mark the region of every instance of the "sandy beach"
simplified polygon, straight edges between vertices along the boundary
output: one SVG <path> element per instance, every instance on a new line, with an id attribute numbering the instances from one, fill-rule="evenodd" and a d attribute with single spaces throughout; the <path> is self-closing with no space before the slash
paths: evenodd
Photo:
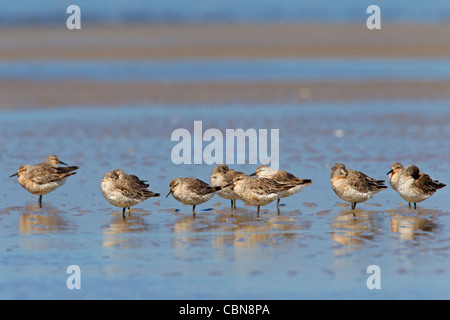
<path id="1" fill-rule="evenodd" d="M 199 59 L 254 59 L 281 58 L 386 58 L 402 59 L 445 58 L 450 57 L 450 28 L 445 25 L 420 25 L 384 24 L 381 30 L 368 30 L 365 25 L 327 24 L 217 24 L 213 25 L 161 25 L 83 26 L 81 30 L 69 30 L 62 26 L 58 28 L 7 28 L 0 30 L 0 62 L 37 61 L 131 61 L 157 61 Z M 208 104 L 237 102 L 256 103 L 322 101 L 338 101 L 394 99 L 427 100 L 450 98 L 450 82 L 446 80 L 425 81 L 421 79 L 356 81 L 334 81 L 325 79 L 321 81 L 281 81 L 265 82 L 255 81 L 243 83 L 224 81 L 197 83 L 179 81 L 167 82 L 88 81 L 84 80 L 46 81 L 1 79 L 0 84 L 0 93 L 2 97 L 1 109 L 42 108 L 67 106 L 112 105 L 142 105 L 150 103 L 167 104 Z"/>

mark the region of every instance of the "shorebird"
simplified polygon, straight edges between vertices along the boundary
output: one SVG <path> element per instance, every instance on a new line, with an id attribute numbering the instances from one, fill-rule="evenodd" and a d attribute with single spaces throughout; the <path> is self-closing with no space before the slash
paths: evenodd
<path id="1" fill-rule="evenodd" d="M 78 169 L 78 166 L 61 167 L 54 167 L 50 165 L 41 165 L 41 164 L 33 166 L 25 164 L 20 166 L 17 172 L 9 177 L 18 176 L 18 180 L 21 186 L 31 193 L 39 196 L 39 204 L 42 209 L 42 196 L 54 190 L 63 185 L 69 176 L 76 174 L 76 172 L 71 172 Z"/>
<path id="2" fill-rule="evenodd" d="M 397 191 L 398 180 L 400 175 L 400 174 L 404 168 L 402 164 L 400 163 L 394 163 L 393 165 L 392 163 L 391 170 L 387 173 L 389 180 L 389 182 L 392 188 L 396 191 Z"/>
<path id="3" fill-rule="evenodd" d="M 264 206 L 281 197 L 284 193 L 290 189 L 297 187 L 297 184 L 286 184 L 280 183 L 272 179 L 255 177 L 243 175 L 234 177 L 233 181 L 234 191 L 247 206 L 257 206 L 257 214 L 259 217 L 260 206 Z"/>
<path id="4" fill-rule="evenodd" d="M 385 180 L 377 180 L 372 178 L 361 172 L 349 169 L 346 168 L 344 164 L 337 163 L 331 168 L 330 179 L 332 187 L 337 196 L 343 200 L 351 203 L 352 210 L 356 209 L 356 204 L 363 202 L 373 197 L 373 195 L 388 187 L 384 185 Z"/>
<path id="5" fill-rule="evenodd" d="M 300 179 L 288 172 L 271 168 L 265 165 L 262 165 L 257 168 L 255 173 L 251 174 L 251 176 L 255 176 L 255 175 L 259 178 L 269 178 L 274 180 L 280 183 L 287 184 L 294 184 L 297 186 L 287 190 L 281 194 L 277 201 L 277 208 L 279 205 L 281 197 L 282 198 L 288 197 L 296 193 L 300 192 L 303 188 L 312 184 L 312 179 Z"/>
<path id="6" fill-rule="evenodd" d="M 147 181 L 139 179 L 137 176 L 124 173 L 121 169 L 115 169 L 105 174 L 101 182 L 101 190 L 104 197 L 110 204 L 122 208 L 123 218 L 125 218 L 125 209 L 128 208 L 129 215 L 131 210 L 130 208 L 152 197 L 158 197 L 160 194 L 148 190 L 149 184 L 146 183 Z"/>
<path id="7" fill-rule="evenodd" d="M 54 167 L 58 167 L 59 163 L 60 164 L 67 166 L 68 165 L 64 162 L 59 160 L 59 158 L 55 155 L 50 155 L 46 157 L 45 161 L 38 164 L 39 165 L 46 165 Z"/>
<path id="8" fill-rule="evenodd" d="M 412 203 L 414 203 L 414 209 L 416 209 L 416 204 L 425 200 L 435 193 L 439 189 L 445 187 L 446 185 L 438 181 L 433 179 L 427 174 L 420 172 L 419 168 L 415 165 L 408 165 L 406 168 L 402 168 L 397 174 L 396 188 L 394 188 L 404 200 L 408 202 L 410 208 Z"/>
<path id="9" fill-rule="evenodd" d="M 226 185 L 230 185 L 229 186 L 218 191 L 217 194 L 222 198 L 231 200 L 231 208 L 236 210 L 236 201 L 240 197 L 233 191 L 231 183 L 232 183 L 235 176 L 242 175 L 246 175 L 245 173 L 231 169 L 225 164 L 218 164 L 213 170 L 210 176 L 210 182 L 211 186 L 216 187 L 222 187 Z"/>
<path id="10" fill-rule="evenodd" d="M 192 212 L 195 216 L 195 206 L 204 203 L 210 200 L 214 195 L 217 191 L 229 186 L 218 186 L 214 187 L 199 179 L 193 178 L 173 178 L 169 184 L 170 190 L 166 197 L 166 198 L 171 194 L 178 201 L 184 204 L 193 206 Z"/>

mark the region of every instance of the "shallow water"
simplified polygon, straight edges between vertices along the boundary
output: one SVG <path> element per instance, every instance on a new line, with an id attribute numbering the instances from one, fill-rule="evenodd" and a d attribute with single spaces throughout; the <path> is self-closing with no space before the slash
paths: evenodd
<path id="1" fill-rule="evenodd" d="M 185 82 L 224 81 L 245 82 L 256 81 L 263 82 L 286 81 L 317 81 L 330 80 L 334 81 L 343 80 L 363 81 L 386 80 L 393 81 L 404 80 L 441 81 L 450 80 L 450 59 L 387 59 L 365 58 L 338 58 L 306 59 L 197 59 L 158 61 L 41 61 L 0 62 L 0 79 L 29 81 L 31 78 L 35 81 L 63 81 L 72 80 L 121 82 L 125 81 L 129 83 L 146 81 L 151 82 L 170 82 L 174 81 Z"/>
<path id="2" fill-rule="evenodd" d="M 0 229 L 0 250 L 2 254 L 0 268 L 0 298 L 89 299 L 230 299 L 393 298 L 450 299 L 449 254 L 450 241 L 449 188 L 444 188 L 413 210 L 390 188 L 357 207 L 356 217 L 333 192 L 328 179 L 330 166 L 338 162 L 384 180 L 392 162 L 414 163 L 433 177 L 447 184 L 450 180 L 448 167 L 450 132 L 450 109 L 447 102 L 380 101 L 369 103 L 242 106 L 238 104 L 213 107 L 191 106 L 146 106 L 131 108 L 69 108 L 29 111 L 5 111 L 0 114 L 0 135 L 4 138 L 0 148 Z M 215 195 L 208 203 L 198 206 L 196 217 L 192 216 L 190 207 L 181 204 L 171 197 L 165 198 L 170 180 L 175 177 L 192 176 L 208 181 L 213 165 L 173 165 L 170 152 L 177 142 L 171 141 L 171 133 L 179 127 L 193 132 L 194 120 L 202 120 L 203 129 L 280 129 L 280 167 L 300 177 L 313 179 L 313 184 L 294 196 L 283 200 L 278 214 L 275 203 L 267 205 L 257 218 L 256 208 L 246 207 L 238 200 L 238 210 L 229 210 L 230 202 Z M 8 178 L 21 164 L 41 162 L 48 154 L 56 154 L 69 165 L 80 165 L 78 173 L 68 179 L 64 186 L 43 197 L 43 209 L 38 208 L 37 198 L 22 189 L 15 178 Z M 130 215 L 123 220 L 121 210 L 108 204 L 100 192 L 100 181 L 104 173 L 116 168 L 149 180 L 151 190 L 162 194 L 160 198 L 150 199 L 133 208 Z M 78 265 L 81 270 L 81 290 L 69 290 L 66 286 L 68 265 Z M 366 268 L 377 264 L 381 270 L 381 290 L 368 290 Z M 233 168 L 252 173 L 257 164 L 229 165 Z"/>
<path id="3" fill-rule="evenodd" d="M 140 0 L 117 0 L 113 1 L 101 0 L 96 1 L 78 0 L 76 4 L 81 8 L 83 20 L 89 23 L 123 24 L 128 23 L 194 23 L 210 22 L 219 23 L 242 22 L 359 22 L 364 21 L 369 16 L 366 12 L 367 8 L 374 3 L 369 1 L 349 0 L 342 0 L 338 2 L 331 0 L 312 1 L 274 0 L 219 1 L 197 0 L 187 2 L 182 0 L 163 1 L 159 0 L 150 1 Z M 38 3 L 32 0 L 24 0 L 19 3 L 11 0 L 2 1 L 2 9 L 0 13 L 0 24 L 7 25 L 39 25 L 46 24 L 59 25 L 64 24 L 66 17 L 66 8 L 74 3 L 67 0 L 48 0 L 43 3 Z M 431 23 L 448 22 L 448 14 L 450 10 L 450 4 L 445 0 L 434 0 L 431 6 L 427 0 L 416 0 L 412 3 L 404 1 L 394 2 L 387 0 L 379 0 L 375 3 L 381 8 L 384 21 Z"/>

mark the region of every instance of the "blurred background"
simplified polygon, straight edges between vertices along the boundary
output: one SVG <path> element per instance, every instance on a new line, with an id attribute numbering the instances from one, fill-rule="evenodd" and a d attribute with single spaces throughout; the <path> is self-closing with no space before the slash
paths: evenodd
<path id="1" fill-rule="evenodd" d="M 161 1 L 72 1 L 51 0 L 40 3 L 30 0 L 18 2 L 7 0 L 0 3 L 0 108 L 5 109 L 64 106 L 177 104 L 181 103 L 212 104 L 243 102 L 248 103 L 373 100 L 384 99 L 449 99 L 450 69 L 447 59 L 450 54 L 450 3 L 444 0 L 404 2 L 376 1 L 381 10 L 381 30 L 369 30 L 365 24 L 370 14 L 365 12 L 374 1 L 346 0 L 295 1 L 257 0 L 236 1 L 181 0 Z M 67 6 L 77 4 L 81 10 L 81 30 L 66 29 Z"/>
<path id="2" fill-rule="evenodd" d="M 341 0 L 90 0 L 0 1 L 0 251 L 3 257 L 0 266 L 0 298 L 88 299 L 304 299 L 449 298 L 449 186 L 439 191 L 412 211 L 391 187 L 359 206 L 356 215 L 331 190 L 328 170 L 337 161 L 378 179 L 384 179 L 393 162 L 414 163 L 433 178 L 449 184 L 450 130 L 450 0 L 391 1 Z M 299 194 L 285 199 L 278 213 L 274 203 L 265 206 L 256 218 L 256 208 L 237 203 L 238 210 L 230 210 L 228 201 L 217 196 L 196 208 L 196 217 L 188 207 L 166 196 L 170 179 L 177 177 L 196 177 L 208 182 L 213 165 L 174 165 L 170 157 L 174 143 L 170 134 L 179 127 L 192 131 L 195 120 L 202 120 L 203 129 L 280 129 L 280 168 L 314 183 Z M 52 154 L 80 169 L 64 186 L 43 197 L 43 209 L 37 206 L 37 196 L 29 194 L 11 176 L 21 164 L 37 164 Z M 118 168 L 149 181 L 151 190 L 162 194 L 133 207 L 131 215 L 123 219 L 121 209 L 111 206 L 100 193 L 100 181 L 106 172 Z M 68 290 L 65 285 L 67 265 L 78 264 L 82 271 L 82 290 Z M 366 267 L 375 264 L 382 269 L 382 290 L 368 290 Z M 68 30 L 66 7 L 74 4 L 81 8 L 81 30 Z M 369 30 L 366 25 L 368 6 L 375 4 L 381 8 L 381 30 Z M 256 164 L 228 165 L 247 174 L 255 171 Z"/>

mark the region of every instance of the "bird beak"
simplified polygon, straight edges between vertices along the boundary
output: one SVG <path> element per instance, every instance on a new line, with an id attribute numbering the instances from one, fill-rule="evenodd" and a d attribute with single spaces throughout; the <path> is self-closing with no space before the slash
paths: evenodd
<path id="1" fill-rule="evenodd" d="M 253 173 L 248 176 L 256 176 L 257 175 L 255 171 L 254 173 Z"/>
<path id="2" fill-rule="evenodd" d="M 234 184 L 232 183 L 234 182 L 232 182 L 228 184 L 223 186 L 222 189 L 226 188 Z"/>
<path id="3" fill-rule="evenodd" d="M 18 173 L 17 172 L 9 176 L 9 178 L 16 176 L 18 176 Z"/>
<path id="4" fill-rule="evenodd" d="M 388 175 L 394 172 L 392 171 L 394 170 L 391 170 L 386 174 Z"/>
<path id="5" fill-rule="evenodd" d="M 58 163 L 64 165 L 68 166 L 66 165 L 68 164 L 62 161 L 58 160 Z"/>
<path id="6" fill-rule="evenodd" d="M 168 194 L 167 193 L 166 198 L 174 191 L 170 190 Z"/>

